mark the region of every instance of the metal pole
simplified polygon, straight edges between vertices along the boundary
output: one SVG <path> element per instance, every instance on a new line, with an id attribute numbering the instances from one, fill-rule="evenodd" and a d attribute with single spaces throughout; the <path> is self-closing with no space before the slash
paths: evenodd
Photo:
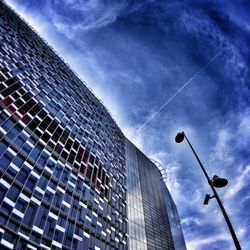
<path id="1" fill-rule="evenodd" d="M 204 167 L 194 149 L 186 136 L 184 132 L 183 131 L 184 136 L 188 143 L 197 160 L 198 161 L 201 168 L 206 177 L 216 199 L 223 214 L 230 232 L 234 242 L 235 246 L 237 250 L 241 250 L 241 247 L 236 235 L 233 228 L 229 218 L 223 205 L 215 188 L 212 183 L 212 182 L 209 177 Z"/>

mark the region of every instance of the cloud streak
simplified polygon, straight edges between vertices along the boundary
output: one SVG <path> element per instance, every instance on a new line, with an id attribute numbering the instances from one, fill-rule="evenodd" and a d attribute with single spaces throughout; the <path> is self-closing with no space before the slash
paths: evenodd
<path id="1" fill-rule="evenodd" d="M 146 126 L 158 113 L 174 99 L 187 85 L 207 68 L 219 55 L 222 51 L 221 49 L 216 55 L 209 60 L 207 64 L 206 64 L 197 72 L 186 82 L 185 83 L 182 87 L 167 100 L 156 112 L 154 112 L 152 116 L 140 127 L 139 128 L 136 132 L 138 132 Z"/>

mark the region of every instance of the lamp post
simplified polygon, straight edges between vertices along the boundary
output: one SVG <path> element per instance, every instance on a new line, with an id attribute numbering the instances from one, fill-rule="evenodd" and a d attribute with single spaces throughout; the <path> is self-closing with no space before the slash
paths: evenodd
<path id="1" fill-rule="evenodd" d="M 210 199 L 215 198 L 217 198 L 216 199 L 223 214 L 230 232 L 237 250 L 241 250 L 241 247 L 228 216 L 224 207 L 215 188 L 220 188 L 226 186 L 228 182 L 225 178 L 221 178 L 215 175 L 212 179 L 210 179 L 204 167 L 195 151 L 190 142 L 186 136 L 184 132 L 181 132 L 176 135 L 175 140 L 177 143 L 181 143 L 185 138 L 188 143 L 198 162 L 203 172 L 207 179 L 208 183 L 210 186 L 213 192 L 213 197 L 208 194 L 206 194 L 204 202 L 204 205 L 207 205 Z"/>

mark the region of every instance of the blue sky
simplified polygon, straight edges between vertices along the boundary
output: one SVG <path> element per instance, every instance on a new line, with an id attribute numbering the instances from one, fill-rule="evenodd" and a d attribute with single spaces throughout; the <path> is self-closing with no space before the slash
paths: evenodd
<path id="1" fill-rule="evenodd" d="M 193 250 L 235 249 L 233 243 L 221 213 L 215 200 L 211 200 L 207 206 L 202 205 L 205 193 L 211 193 L 204 177 L 187 144 L 175 144 L 174 139 L 177 131 L 185 131 L 207 169 L 211 177 L 215 174 L 225 177 L 229 180 L 229 185 L 219 192 L 243 249 L 248 249 L 250 245 L 250 191 L 249 187 L 250 175 L 250 78 L 249 70 L 250 54 L 250 16 L 248 12 L 250 8 L 248 1 L 208 1 L 204 0 L 182 1 L 145 0 L 141 1 L 112 0 L 108 1 L 100 0 L 83 1 L 77 0 L 5 0 L 39 32 L 71 66 L 111 111 L 117 122 L 126 135 L 144 152 L 165 166 L 168 176 L 168 186 L 177 205 L 188 249 Z M 165 102 L 169 103 L 142 128 L 138 131 Z M 210 60 L 210 64 L 198 73 Z M 188 82 L 176 96 L 175 94 Z"/>

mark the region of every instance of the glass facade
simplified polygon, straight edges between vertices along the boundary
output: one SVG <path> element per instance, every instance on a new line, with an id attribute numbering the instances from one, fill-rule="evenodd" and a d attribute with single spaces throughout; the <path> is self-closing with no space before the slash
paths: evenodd
<path id="1" fill-rule="evenodd" d="M 166 208 L 168 212 L 169 219 L 172 235 L 175 249 L 182 250 L 186 250 L 186 247 L 184 238 L 183 233 L 181 227 L 180 221 L 177 209 L 175 204 L 164 182 L 162 180 L 162 188 L 166 203 Z"/>
<path id="2" fill-rule="evenodd" d="M 147 249 L 147 241 L 145 228 L 144 213 L 142 198 L 141 188 L 141 184 L 136 148 L 131 142 L 126 139 L 126 160 L 127 182 L 127 198 L 128 222 L 129 245 L 130 249 L 137 250 L 142 250 Z"/>
<path id="3" fill-rule="evenodd" d="M 165 199 L 163 193 L 161 189 L 161 184 L 162 176 L 160 172 L 153 162 L 146 157 L 139 149 L 136 149 L 136 152 L 138 160 L 139 171 L 141 182 L 141 188 L 143 205 L 144 213 L 145 226 L 146 230 L 147 244 L 149 250 L 171 249 L 175 249 L 174 247 L 170 224 L 166 207 Z"/>
<path id="4" fill-rule="evenodd" d="M 126 139 L 106 108 L 102 104 L 69 67 L 37 33 L 33 30 L 12 10 L 0 0 L 0 167 L 0 249 L 82 249 L 97 250 L 108 249 L 172 249 L 171 230 L 165 205 L 162 201 L 163 192 L 153 182 L 160 178 L 157 168 Z M 150 192 L 152 184 L 159 194 Z M 161 235 L 163 231 L 167 232 L 166 237 Z M 148 169 L 153 176 L 148 176 Z"/>
<path id="5" fill-rule="evenodd" d="M 163 179 L 163 177 L 157 166 L 128 140 L 125 139 L 126 162 L 127 182 L 128 231 L 129 237 L 129 249 L 137 250 L 152 249 L 167 249 L 186 250 L 184 238 L 181 228 L 177 209 L 171 196 Z"/>

